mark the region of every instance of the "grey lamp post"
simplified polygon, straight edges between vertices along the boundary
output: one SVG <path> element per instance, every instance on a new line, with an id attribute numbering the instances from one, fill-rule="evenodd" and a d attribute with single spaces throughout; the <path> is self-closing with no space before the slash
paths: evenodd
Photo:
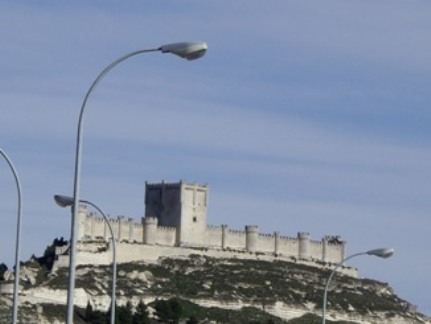
<path id="1" fill-rule="evenodd" d="M 72 206 L 70 250 L 69 267 L 69 276 L 67 302 L 67 324 L 73 324 L 74 297 L 75 283 L 75 265 L 76 253 L 75 248 L 77 239 L 76 235 L 78 228 L 77 216 L 79 204 L 80 174 L 81 162 L 82 138 L 83 115 L 89 97 L 98 84 L 108 72 L 120 63 L 131 57 L 142 54 L 153 52 L 171 53 L 188 60 L 194 60 L 203 56 L 207 49 L 206 43 L 201 43 L 183 42 L 164 45 L 157 48 L 140 50 L 132 52 L 120 57 L 104 68 L 92 83 L 85 96 L 82 104 L 79 116 L 76 143 L 74 181 L 74 187 L 73 196 L 74 202 Z"/>
<path id="2" fill-rule="evenodd" d="M 19 178 L 15 168 L 12 162 L 5 152 L 0 148 L 0 153 L 4 158 L 9 166 L 13 174 L 16 183 L 18 199 L 17 218 L 16 234 L 15 257 L 15 274 L 14 281 L 13 304 L 12 323 L 15 324 L 17 323 L 18 309 L 18 303 L 19 305 L 18 296 L 19 287 L 20 271 L 20 245 L 21 223 L 22 197 L 21 186 Z"/>
<path id="3" fill-rule="evenodd" d="M 110 323 L 115 324 L 116 292 L 116 275 L 117 271 L 116 269 L 117 265 L 116 258 L 116 239 L 111 225 L 108 218 L 102 210 L 98 206 L 91 202 L 86 200 L 80 200 L 80 203 L 88 204 L 94 208 L 99 211 L 99 212 L 103 217 L 110 231 L 111 235 L 112 249 L 113 253 L 112 260 L 112 279 L 111 302 L 111 319 Z M 75 200 L 71 197 L 60 195 L 55 195 L 54 199 L 58 205 L 62 207 L 66 207 L 73 206 Z"/>
<path id="4" fill-rule="evenodd" d="M 339 263 L 338 263 L 329 276 L 326 282 L 326 285 L 324 291 L 322 311 L 322 324 L 326 324 L 326 313 L 327 297 L 327 293 L 329 285 L 337 269 L 343 265 L 346 261 L 355 257 L 363 255 L 369 255 L 376 256 L 382 258 L 387 258 L 393 255 L 394 253 L 394 249 L 392 248 L 378 248 L 380 249 L 375 249 L 364 252 L 356 253 L 347 257 L 344 259 Z"/>

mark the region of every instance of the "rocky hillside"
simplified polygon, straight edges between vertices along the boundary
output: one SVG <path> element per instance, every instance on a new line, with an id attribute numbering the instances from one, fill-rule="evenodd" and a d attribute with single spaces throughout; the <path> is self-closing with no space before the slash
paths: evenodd
<path id="1" fill-rule="evenodd" d="M 151 322 L 157 323 L 174 322 L 167 319 L 163 320 L 157 303 L 163 300 L 175 300 L 181 310 L 176 321 L 180 323 L 320 323 L 321 306 L 324 284 L 330 272 L 293 262 L 275 260 L 271 262 L 266 261 L 212 258 L 200 255 L 191 255 L 188 257 L 159 259 L 156 263 L 130 263 L 118 265 L 117 292 L 117 303 L 134 311 L 140 302 L 148 306 Z M 328 323 L 429 323 L 424 315 L 417 313 L 412 305 L 396 296 L 387 284 L 367 279 L 356 279 L 348 276 L 336 275 L 331 286 L 328 297 Z M 61 268 L 52 273 L 34 258 L 25 264 L 22 271 L 26 281 L 22 288 L 20 310 L 20 323 L 64 323 L 67 282 L 67 268 Z M 88 323 L 88 309 L 104 312 L 108 311 L 110 302 L 111 266 L 91 266 L 77 267 L 76 296 L 77 314 L 76 323 Z M 0 302 L 0 323 L 10 323 L 11 295 L 4 292 L 8 286 L 3 284 L 3 291 Z"/>

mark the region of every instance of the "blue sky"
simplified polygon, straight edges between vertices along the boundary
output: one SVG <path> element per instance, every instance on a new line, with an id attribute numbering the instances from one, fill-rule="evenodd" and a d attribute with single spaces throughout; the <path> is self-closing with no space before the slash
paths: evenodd
<path id="1" fill-rule="evenodd" d="M 124 215 L 138 219 L 144 214 L 144 182 L 187 180 L 211 185 L 209 220 L 213 225 L 228 224 L 231 228 L 242 229 L 245 224 L 257 224 L 264 233 L 278 232 L 295 237 L 298 231 L 308 231 L 315 240 L 327 234 L 339 234 L 347 241 L 347 254 L 384 246 L 393 246 L 398 253 L 387 261 L 368 257 L 353 260 L 348 264 L 358 267 L 361 276 L 388 282 L 399 296 L 419 306 L 419 310 L 431 315 L 430 279 L 431 261 L 428 241 L 431 225 L 431 154 L 430 113 L 431 63 L 431 3 L 424 1 L 265 1 L 126 1 L 75 1 L 68 4 L 44 0 L 24 3 L 4 2 L 0 3 L 0 105 L 0 146 L 13 161 L 20 175 L 24 195 L 22 258 L 27 259 L 33 254 L 40 255 L 55 237 L 70 238 L 70 213 L 55 206 L 52 197 L 55 193 L 72 194 L 75 141 L 78 113 L 85 93 L 97 74 L 114 59 L 128 52 L 180 41 L 206 41 L 210 48 L 202 60 L 188 62 L 168 54 L 151 53 L 128 60 L 111 72 L 89 100 L 85 118 L 81 197 L 94 202 L 111 215 Z M 12 175 L 3 162 L 0 173 L 0 261 L 12 265 L 15 236 L 16 194 Z"/>

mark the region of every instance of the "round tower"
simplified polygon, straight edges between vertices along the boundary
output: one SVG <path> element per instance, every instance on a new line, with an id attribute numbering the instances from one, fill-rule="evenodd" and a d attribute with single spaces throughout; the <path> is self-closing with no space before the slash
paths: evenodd
<path id="1" fill-rule="evenodd" d="M 324 262 L 328 262 L 328 242 L 329 238 L 328 236 L 324 236 L 322 240 L 322 261 Z"/>
<path id="2" fill-rule="evenodd" d="M 116 236 L 117 241 L 121 242 L 122 241 L 125 239 L 123 231 L 124 231 L 125 224 L 125 217 L 123 215 L 119 215 L 121 216 L 118 216 L 118 230 Z M 115 236 L 115 233 L 114 234 Z"/>
<path id="3" fill-rule="evenodd" d="M 79 205 L 78 214 L 78 223 L 77 240 L 79 241 L 83 241 L 85 236 L 86 225 L 87 215 L 87 209 L 86 205 Z"/>
<path id="4" fill-rule="evenodd" d="M 146 217 L 143 219 L 144 227 L 144 244 L 155 244 L 156 242 L 156 236 L 157 232 L 158 220 L 156 217 Z"/>
<path id="5" fill-rule="evenodd" d="M 249 252 L 256 252 L 258 244 L 258 239 L 259 231 L 258 226 L 252 225 L 247 225 L 249 226 L 245 226 L 246 238 L 246 250 Z"/>
<path id="6" fill-rule="evenodd" d="M 298 242 L 299 240 L 298 249 L 298 254 L 299 258 L 308 258 L 309 256 L 309 246 L 310 238 L 309 240 L 310 234 L 306 232 L 299 232 L 298 235 Z"/>
<path id="7" fill-rule="evenodd" d="M 228 226 L 224 224 L 222 226 L 221 224 L 222 232 L 222 240 L 221 245 L 223 250 L 226 249 L 227 245 L 227 240 Z"/>
<path id="8" fill-rule="evenodd" d="M 280 235 L 279 231 L 275 231 L 274 234 L 274 254 L 277 255 L 279 254 L 280 248 Z"/>

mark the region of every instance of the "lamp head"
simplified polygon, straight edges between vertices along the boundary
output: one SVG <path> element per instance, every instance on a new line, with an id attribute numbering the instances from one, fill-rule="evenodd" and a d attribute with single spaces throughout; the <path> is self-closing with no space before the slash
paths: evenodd
<path id="1" fill-rule="evenodd" d="M 367 251 L 366 254 L 371 255 L 372 255 L 383 258 L 388 258 L 392 256 L 394 254 L 395 250 L 392 248 L 378 248 L 380 249 L 375 249 Z"/>
<path id="2" fill-rule="evenodd" d="M 189 60 L 193 60 L 197 59 L 201 57 L 205 54 L 208 47 L 206 43 L 202 42 L 181 42 L 179 43 L 174 43 L 161 46 L 159 49 L 162 53 L 171 53 L 186 59 Z"/>
<path id="3" fill-rule="evenodd" d="M 74 202 L 73 198 L 68 196 L 60 195 L 54 195 L 54 199 L 57 204 L 61 207 L 66 207 L 73 206 Z"/>

